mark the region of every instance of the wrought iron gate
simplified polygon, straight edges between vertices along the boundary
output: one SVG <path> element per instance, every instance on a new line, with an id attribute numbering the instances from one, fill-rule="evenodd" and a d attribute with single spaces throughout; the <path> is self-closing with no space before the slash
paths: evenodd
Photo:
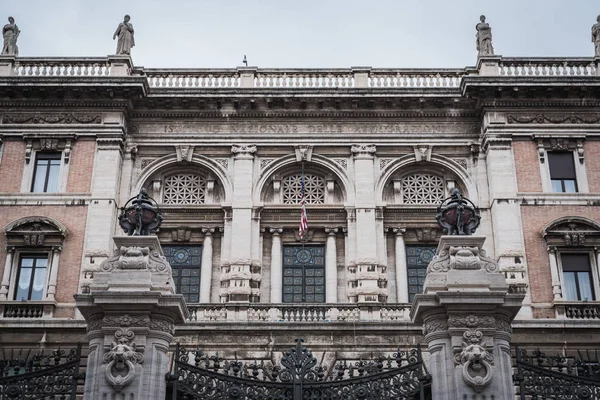
<path id="1" fill-rule="evenodd" d="M 79 372 L 81 357 L 81 345 L 69 351 L 58 349 L 45 355 L 37 349 L 33 350 L 26 350 L 4 349 L 0 351 L 0 400 L 19 400 L 24 399 L 28 400 L 47 399 L 76 400 L 78 381 L 85 376 Z"/>
<path id="2" fill-rule="evenodd" d="M 568 358 L 559 355 L 555 356 L 547 356 L 538 349 L 528 354 L 527 350 L 521 349 L 517 345 L 516 352 L 516 372 L 514 376 L 514 382 L 521 400 L 560 400 L 564 399 L 575 400 L 600 400 L 600 364 L 597 352 L 584 354 L 578 353 L 577 357 Z"/>
<path id="3" fill-rule="evenodd" d="M 303 339 L 296 339 L 296 346 L 284 353 L 279 365 L 261 362 L 244 363 L 237 360 L 224 360 L 216 356 L 209 356 L 198 350 L 192 351 L 177 345 L 172 372 L 166 377 L 172 384 L 172 400 L 282 400 L 319 399 L 338 400 L 380 400 L 427 399 L 430 377 L 424 365 L 419 347 L 405 352 L 400 350 L 388 357 L 380 356 L 372 360 L 353 363 L 341 362 L 328 370 L 322 366 L 307 348 L 302 345 Z"/>

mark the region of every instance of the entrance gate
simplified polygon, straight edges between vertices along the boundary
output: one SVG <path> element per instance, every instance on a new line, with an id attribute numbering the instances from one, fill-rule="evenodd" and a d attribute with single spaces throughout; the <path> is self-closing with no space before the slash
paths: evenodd
<path id="1" fill-rule="evenodd" d="M 10 400 L 23 399 L 28 400 L 47 399 L 76 400 L 78 380 L 85 378 L 79 371 L 81 359 L 81 345 L 76 348 L 69 351 L 58 349 L 46 355 L 39 353 L 39 349 L 26 350 L 4 349 L 0 350 L 0 400 Z"/>
<path id="2" fill-rule="evenodd" d="M 303 399 L 320 400 L 403 400 L 415 399 L 424 400 L 431 397 L 427 394 L 430 378 L 424 365 L 419 348 L 406 351 L 399 350 L 391 356 L 386 357 L 380 356 L 372 360 L 353 363 L 342 362 L 338 363 L 328 370 L 322 366 L 307 348 L 302 344 L 303 339 L 296 339 L 296 346 L 284 353 L 279 365 L 261 362 L 244 363 L 236 360 L 224 360 L 216 356 L 208 356 L 199 350 L 190 351 L 181 346 L 177 345 L 172 372 L 167 378 L 172 384 L 172 400 L 179 400 L 299 400 Z"/>
<path id="3" fill-rule="evenodd" d="M 514 377 L 514 382 L 517 389 L 518 398 L 522 400 L 560 400 L 564 399 L 579 400 L 600 400 L 600 364 L 596 351 L 593 355 L 580 353 L 574 358 L 567 358 L 559 355 L 555 356 L 547 356 L 538 349 L 531 352 L 531 356 L 526 350 L 516 347 L 516 373 Z"/>

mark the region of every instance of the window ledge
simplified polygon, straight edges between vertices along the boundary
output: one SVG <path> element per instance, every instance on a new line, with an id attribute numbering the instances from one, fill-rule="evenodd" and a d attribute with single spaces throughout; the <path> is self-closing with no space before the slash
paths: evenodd
<path id="1" fill-rule="evenodd" d="M 39 319 L 52 318 L 57 303 L 54 301 L 26 301 L 10 300 L 8 301 L 0 301 L 0 319 Z"/>

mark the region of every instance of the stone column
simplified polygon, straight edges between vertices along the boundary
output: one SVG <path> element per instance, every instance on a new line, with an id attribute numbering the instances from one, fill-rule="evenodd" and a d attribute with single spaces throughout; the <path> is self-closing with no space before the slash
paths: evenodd
<path id="1" fill-rule="evenodd" d="M 408 303 L 408 282 L 407 267 L 406 252 L 404 238 L 405 228 L 393 228 L 392 231 L 395 235 L 395 262 L 397 303 Z"/>
<path id="2" fill-rule="evenodd" d="M 204 239 L 202 247 L 202 254 L 200 278 L 200 303 L 209 303 L 211 298 L 212 274 L 213 265 L 212 261 L 213 257 L 213 234 L 216 230 L 213 228 L 204 228 L 202 231 L 204 235 Z"/>
<path id="3" fill-rule="evenodd" d="M 337 303 L 337 259 L 336 236 L 339 228 L 325 228 L 325 232 L 327 233 L 325 266 L 326 294 L 326 303 Z"/>
<path id="4" fill-rule="evenodd" d="M 53 301 L 55 300 L 57 280 L 58 273 L 59 255 L 62 250 L 62 246 L 53 246 L 52 249 L 52 255 L 50 267 L 50 274 L 48 280 L 47 294 L 46 296 L 48 301 Z"/>
<path id="5" fill-rule="evenodd" d="M 284 230 L 281 228 L 272 228 L 268 230 L 272 235 L 271 258 L 271 274 L 270 272 L 271 286 L 270 299 L 271 303 L 282 303 L 282 251 L 281 234 Z"/>
<path id="6" fill-rule="evenodd" d="M 235 231 L 235 240 L 232 239 L 232 245 L 230 251 L 230 268 L 231 278 L 227 284 L 227 292 L 230 301 L 239 302 L 249 302 L 251 291 L 250 285 L 251 275 L 252 241 L 252 201 L 253 179 L 253 163 L 256 146 L 252 145 L 232 145 L 232 152 L 234 156 L 233 178 L 232 221 L 231 225 L 232 235 Z"/>
<path id="7" fill-rule="evenodd" d="M 182 323 L 189 315 L 183 296 L 175 293 L 171 268 L 164 257 L 157 236 L 152 236 L 114 237 L 115 246 L 120 250 L 101 264 L 90 285 L 90 294 L 75 294 L 76 305 L 87 322 L 89 348 L 84 395 L 86 399 L 164 400 L 166 393 L 165 375 L 169 370 L 169 357 L 167 353 L 174 334 L 174 324 Z"/>
<path id="8" fill-rule="evenodd" d="M 482 247 L 486 237 L 478 236 L 443 236 L 440 240 L 437 251 L 437 257 L 429 264 L 423 294 L 417 295 L 410 314 L 413 322 L 422 324 L 430 356 L 429 370 L 432 376 L 432 398 L 449 400 L 478 399 L 515 400 L 512 378 L 512 366 L 510 353 L 511 323 L 521 306 L 525 294 L 510 293 L 503 274 L 499 272 L 499 264 L 486 257 Z"/>
<path id="9" fill-rule="evenodd" d="M 10 283 L 10 277 L 11 277 L 15 248 L 11 246 L 6 246 L 6 254 L 7 252 L 6 258 L 0 289 L 0 300 L 8 300 L 8 294 Z"/>
<path id="10" fill-rule="evenodd" d="M 380 268 L 378 263 L 377 240 L 378 235 L 376 230 L 374 183 L 374 156 L 376 149 L 374 145 L 353 145 L 351 149 L 354 154 L 355 184 L 356 190 L 356 252 L 357 256 L 356 263 L 356 275 L 358 282 L 357 292 L 358 302 L 378 302 L 380 291 L 378 284 Z"/>
<path id="11" fill-rule="evenodd" d="M 548 246 L 547 250 L 548 252 L 552 282 L 553 294 L 554 300 L 562 300 L 562 289 L 560 277 L 560 273 L 558 265 L 557 256 L 557 250 L 555 246 Z"/>

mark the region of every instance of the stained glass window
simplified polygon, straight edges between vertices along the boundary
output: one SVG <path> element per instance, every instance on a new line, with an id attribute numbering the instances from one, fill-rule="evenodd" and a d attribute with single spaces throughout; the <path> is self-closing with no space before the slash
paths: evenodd
<path id="1" fill-rule="evenodd" d="M 285 246 L 283 257 L 283 303 L 321 303 L 325 302 L 325 271 L 324 246 L 300 246 Z"/>
<path id="2" fill-rule="evenodd" d="M 176 292 L 183 295 L 186 301 L 190 303 L 199 303 L 200 274 L 202 250 L 202 246 L 163 246 L 163 250 L 166 257 L 172 268 L 173 279 L 176 287 Z"/>

